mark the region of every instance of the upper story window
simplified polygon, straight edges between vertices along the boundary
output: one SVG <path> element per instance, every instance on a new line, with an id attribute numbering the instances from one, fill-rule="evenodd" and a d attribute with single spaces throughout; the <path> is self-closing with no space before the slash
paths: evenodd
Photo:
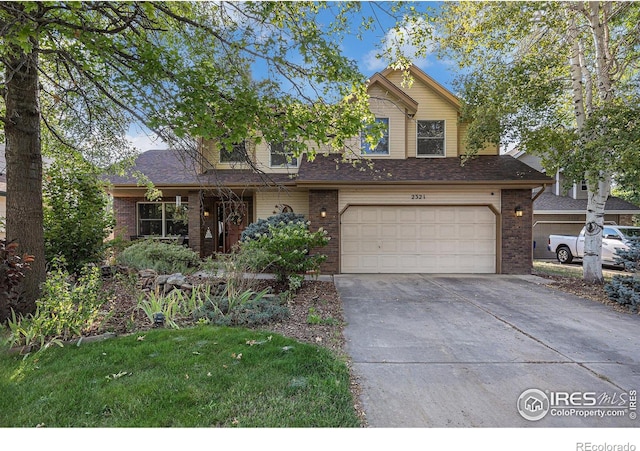
<path id="1" fill-rule="evenodd" d="M 145 236 L 170 237 L 184 236 L 188 235 L 188 203 L 182 203 L 178 206 L 173 202 L 140 202 L 137 207 L 138 221 L 138 235 Z"/>
<path id="2" fill-rule="evenodd" d="M 445 156 L 445 120 L 419 120 L 417 123 L 417 156 L 422 157 Z"/>
<path id="3" fill-rule="evenodd" d="M 382 124 L 383 130 L 383 135 L 374 147 L 365 139 L 365 132 L 361 133 L 360 139 L 361 145 L 361 155 L 389 155 L 389 118 L 376 118 L 375 122 L 378 124 Z"/>
<path id="4" fill-rule="evenodd" d="M 246 141 L 244 141 L 235 144 L 234 143 L 230 149 L 225 147 L 220 149 L 220 163 L 241 163 L 246 161 L 247 157 L 247 150 Z"/>
<path id="5" fill-rule="evenodd" d="M 298 167 L 298 159 L 294 156 L 292 151 L 289 149 L 286 141 L 278 143 L 270 143 L 270 167 Z"/>

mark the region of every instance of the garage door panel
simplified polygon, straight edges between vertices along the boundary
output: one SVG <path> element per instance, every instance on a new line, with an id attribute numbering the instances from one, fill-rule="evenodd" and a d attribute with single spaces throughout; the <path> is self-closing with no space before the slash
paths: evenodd
<path id="1" fill-rule="evenodd" d="M 350 273 L 495 273 L 496 247 L 496 216 L 487 206 L 351 206 L 346 209 L 342 216 L 342 272 Z"/>

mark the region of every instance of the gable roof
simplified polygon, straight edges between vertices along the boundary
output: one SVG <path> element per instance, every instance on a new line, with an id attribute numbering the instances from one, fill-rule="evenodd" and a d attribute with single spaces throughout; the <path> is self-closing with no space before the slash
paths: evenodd
<path id="1" fill-rule="evenodd" d="M 430 76 L 413 64 L 408 70 L 414 78 L 416 78 L 429 87 L 437 94 L 456 108 L 459 112 L 461 108 L 461 103 L 457 96 L 456 96 Z M 385 78 L 390 74 L 397 71 L 396 69 L 388 68 L 381 73 Z"/>
<path id="2" fill-rule="evenodd" d="M 402 104 L 406 107 L 409 113 L 414 114 L 417 112 L 418 102 L 411 97 L 405 92 L 381 74 L 376 72 L 369 81 L 368 88 L 369 89 L 377 85 L 379 85 L 385 90 L 399 99 Z"/>
<path id="3" fill-rule="evenodd" d="M 552 179 L 527 165 L 509 156 L 477 156 L 462 166 L 459 158 L 420 158 L 367 160 L 367 162 L 345 162 L 338 153 L 328 155 L 317 155 L 313 162 L 304 158 L 298 171 L 297 184 L 498 184 L 533 187 L 551 183 Z M 368 162 L 372 162 L 372 167 L 367 166 Z"/>

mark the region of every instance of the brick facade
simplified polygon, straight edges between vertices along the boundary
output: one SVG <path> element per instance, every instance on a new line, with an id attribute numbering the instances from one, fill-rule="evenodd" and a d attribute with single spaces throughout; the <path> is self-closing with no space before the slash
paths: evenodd
<path id="1" fill-rule="evenodd" d="M 113 209 L 116 222 L 116 226 L 114 230 L 114 236 L 119 237 L 125 240 L 129 240 L 131 236 L 137 235 L 136 212 L 136 207 L 137 203 L 146 200 L 142 197 L 138 198 L 131 198 L 113 197 Z"/>
<path id="2" fill-rule="evenodd" d="M 309 190 L 309 221 L 311 222 L 310 229 L 315 230 L 321 227 L 326 230 L 331 238 L 327 246 L 315 251 L 327 255 L 327 260 L 321 265 L 321 272 L 325 274 L 337 274 L 340 270 L 340 221 L 338 207 L 338 190 Z M 326 217 L 321 217 L 321 209 L 326 207 Z"/>
<path id="3" fill-rule="evenodd" d="M 190 200 L 188 212 L 188 232 L 189 246 L 193 251 L 202 256 L 204 251 L 204 234 L 206 230 L 202 226 L 202 197 L 200 191 L 189 191 L 188 196 Z"/>
<path id="4" fill-rule="evenodd" d="M 501 191 L 501 221 L 501 274 L 531 274 L 533 254 L 532 243 L 532 220 L 533 214 L 531 190 L 525 189 L 506 189 Z M 519 217 L 515 215 L 516 206 L 523 210 L 523 216 Z"/>

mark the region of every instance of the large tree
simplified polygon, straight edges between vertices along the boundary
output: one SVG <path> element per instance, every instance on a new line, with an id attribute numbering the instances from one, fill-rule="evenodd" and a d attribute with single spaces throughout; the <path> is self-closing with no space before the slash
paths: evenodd
<path id="1" fill-rule="evenodd" d="M 614 178 L 623 182 L 640 167 L 640 133 L 639 84 L 640 3 L 632 2 L 462 2 L 445 4 L 435 23 L 436 33 L 444 54 L 458 62 L 463 73 L 458 86 L 464 102 L 464 119 L 470 121 L 468 140 L 472 153 L 489 141 L 503 146 L 516 145 L 528 152 L 541 155 L 549 174 L 561 169 L 569 181 L 586 180 L 588 189 L 584 267 L 584 280 L 602 284 L 601 252 L 605 205 Z"/>
<path id="2" fill-rule="evenodd" d="M 121 138 L 132 120 L 141 123 L 174 145 L 191 152 L 194 137 L 217 139 L 229 144 L 248 138 L 279 140 L 293 136 L 300 137 L 298 152 L 305 150 L 304 141 L 340 146 L 359 131 L 363 120 L 372 120 L 367 108 L 366 81 L 354 62 L 340 55 L 340 36 L 356 22 L 365 28 L 372 26 L 372 20 L 363 20 L 360 3 L 259 2 L 0 2 L 0 59 L 5 75 L 0 116 L 4 125 L 7 166 L 7 239 L 19 241 L 20 249 L 36 257 L 25 283 L 25 312 L 32 310 L 45 274 L 43 239 L 41 132 L 61 141 L 64 145 L 80 150 L 93 162 L 112 156 L 113 151 L 126 147 Z"/>

